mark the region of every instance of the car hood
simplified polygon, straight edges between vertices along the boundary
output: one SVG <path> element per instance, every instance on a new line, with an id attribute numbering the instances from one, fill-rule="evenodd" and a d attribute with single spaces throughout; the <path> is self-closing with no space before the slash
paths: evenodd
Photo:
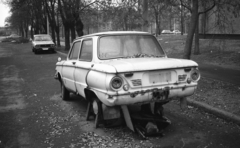
<path id="1" fill-rule="evenodd" d="M 54 44 L 53 41 L 34 41 L 33 44 L 36 45 L 49 44 Z"/>
<path id="2" fill-rule="evenodd" d="M 121 59 L 108 61 L 100 64 L 94 65 L 93 69 L 103 71 L 112 73 L 113 71 L 121 73 L 122 72 L 141 71 L 155 70 L 162 69 L 171 69 L 187 67 L 197 67 L 198 65 L 197 63 L 191 60 L 180 59 L 164 58 L 135 58 L 131 59 Z"/>

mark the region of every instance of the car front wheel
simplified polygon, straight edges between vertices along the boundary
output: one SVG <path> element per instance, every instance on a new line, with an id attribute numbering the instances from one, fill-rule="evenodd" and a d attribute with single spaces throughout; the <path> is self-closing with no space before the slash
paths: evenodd
<path id="1" fill-rule="evenodd" d="M 70 94 L 70 93 L 65 87 L 62 81 L 61 83 L 60 81 L 61 85 L 61 95 L 63 100 L 69 100 Z"/>

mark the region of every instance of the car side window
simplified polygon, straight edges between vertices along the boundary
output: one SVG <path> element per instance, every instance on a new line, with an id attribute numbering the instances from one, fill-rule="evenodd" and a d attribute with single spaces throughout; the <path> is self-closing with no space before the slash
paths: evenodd
<path id="1" fill-rule="evenodd" d="M 71 54 L 70 52 L 69 59 L 72 60 L 76 60 L 78 58 L 80 47 L 81 42 L 79 41 L 77 42 L 75 42 L 72 47 Z"/>
<path id="2" fill-rule="evenodd" d="M 81 51 L 79 59 L 82 61 L 92 61 L 93 44 L 93 43 L 92 39 L 86 39 L 88 40 L 83 40 L 82 42 Z"/>

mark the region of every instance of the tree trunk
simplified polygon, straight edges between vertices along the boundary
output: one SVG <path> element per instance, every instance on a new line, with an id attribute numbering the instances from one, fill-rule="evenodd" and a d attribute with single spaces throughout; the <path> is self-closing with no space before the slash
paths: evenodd
<path id="1" fill-rule="evenodd" d="M 192 10 L 191 18 L 190 23 L 190 27 L 189 32 L 188 32 L 186 41 L 185 45 L 183 58 L 186 59 L 190 59 L 191 55 L 192 43 L 195 30 L 197 22 L 198 14 L 198 0 L 192 0 L 193 5 Z"/>
<path id="2" fill-rule="evenodd" d="M 54 25 L 51 25 L 51 30 L 53 42 L 56 44 L 55 29 Z"/>
<path id="3" fill-rule="evenodd" d="M 172 18 L 170 14 L 169 21 L 169 30 L 172 30 Z"/>
<path id="4" fill-rule="evenodd" d="M 156 28 L 155 32 L 156 34 L 156 38 L 160 33 L 160 19 L 159 21 L 160 17 L 159 19 L 159 14 L 156 9 L 154 9 L 155 18 Z"/>
<path id="5" fill-rule="evenodd" d="M 34 36 L 33 29 L 33 20 L 31 20 L 31 32 L 30 30 L 31 34 L 31 39 L 33 39 L 33 34 Z"/>
<path id="6" fill-rule="evenodd" d="M 65 37 L 65 49 L 67 52 L 70 48 L 70 27 L 66 25 L 64 25 Z"/>
<path id="7" fill-rule="evenodd" d="M 72 24 L 70 28 L 71 32 L 71 42 L 73 42 L 76 37 L 75 28 L 74 24 L 73 26 Z"/>
<path id="8" fill-rule="evenodd" d="M 199 20 L 198 18 L 197 21 L 195 31 L 195 42 L 194 55 L 196 55 L 200 54 L 199 43 Z M 199 18 L 199 14 L 198 17 Z"/>
<path id="9" fill-rule="evenodd" d="M 56 17 L 57 17 L 57 23 L 56 21 L 57 24 L 55 28 L 55 30 L 57 37 L 57 46 L 60 47 L 61 46 L 60 41 L 60 27 L 59 18 L 58 13 Z"/>
<path id="10" fill-rule="evenodd" d="M 25 37 L 28 38 L 28 27 L 25 27 Z"/>
<path id="11" fill-rule="evenodd" d="M 39 34 L 39 24 L 38 19 L 35 24 L 35 28 L 34 32 L 35 34 Z"/>
<path id="12" fill-rule="evenodd" d="M 60 36 L 59 29 L 60 31 L 59 26 L 57 26 L 56 28 L 55 26 L 55 30 L 57 39 L 57 46 L 60 47 L 61 46 L 60 43 Z"/>
<path id="13" fill-rule="evenodd" d="M 182 11 L 183 7 L 180 8 L 181 18 L 181 35 L 185 34 L 184 33 L 184 23 L 183 10 Z M 182 2 L 181 0 L 181 4 L 182 6 Z"/>
<path id="14" fill-rule="evenodd" d="M 75 25 L 76 29 L 76 31 L 79 37 L 84 35 L 83 30 L 84 26 L 80 18 L 76 21 Z"/>
<path id="15" fill-rule="evenodd" d="M 146 32 L 148 32 L 148 0 L 142 0 L 143 4 L 142 2 L 143 10 L 143 15 L 142 13 L 143 21 L 143 25 L 142 30 Z"/>
<path id="16" fill-rule="evenodd" d="M 26 21 L 24 28 L 25 34 L 25 38 L 28 38 L 28 23 Z"/>

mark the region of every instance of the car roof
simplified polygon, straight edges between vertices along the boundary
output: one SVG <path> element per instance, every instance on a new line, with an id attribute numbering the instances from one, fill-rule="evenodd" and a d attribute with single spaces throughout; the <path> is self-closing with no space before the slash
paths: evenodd
<path id="1" fill-rule="evenodd" d="M 79 39 L 87 37 L 97 36 L 106 35 L 116 35 L 131 34 L 138 34 L 147 35 L 151 35 L 151 34 L 147 32 L 137 31 L 109 31 L 107 32 L 103 32 L 95 33 L 87 35 L 86 35 L 76 38 L 76 40 Z"/>

